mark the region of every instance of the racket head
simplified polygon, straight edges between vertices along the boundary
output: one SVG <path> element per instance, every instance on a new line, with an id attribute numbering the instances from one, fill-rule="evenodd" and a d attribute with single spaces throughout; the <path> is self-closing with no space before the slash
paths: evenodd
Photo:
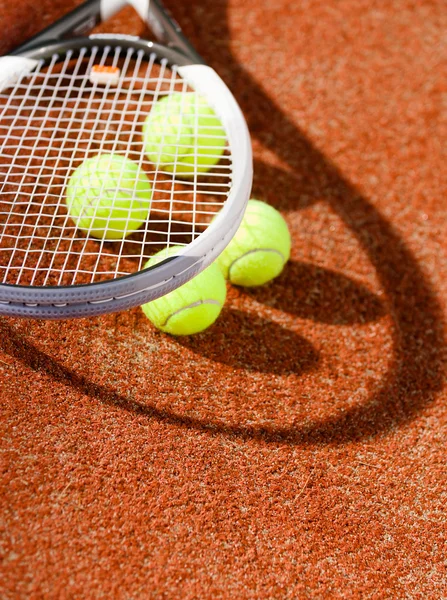
<path id="1" fill-rule="evenodd" d="M 15 73 L 9 84 L 0 83 L 0 170 L 5 178 L 0 187 L 0 313 L 47 318 L 63 318 L 99 314 L 136 306 L 165 294 L 187 281 L 211 263 L 231 240 L 242 218 L 251 188 L 252 174 L 251 146 L 245 121 L 233 97 L 217 74 L 210 67 L 196 64 L 176 50 L 131 36 L 101 35 L 48 44 L 26 52 L 21 58 L 24 72 Z M 68 214 L 64 196 L 70 176 L 85 160 L 104 153 L 122 156 L 134 161 L 152 182 L 153 194 L 149 218 L 139 230 L 124 239 L 111 242 L 92 238 L 78 229 Z M 221 161 L 207 173 L 194 172 L 186 178 L 151 162 L 145 154 L 141 137 L 142 124 L 154 104 L 162 97 L 195 91 L 212 107 L 225 129 L 227 146 Z M 120 85 L 95 86 L 89 79 L 93 64 L 117 66 L 120 70 Z M 182 246 L 178 254 L 149 269 L 144 269 L 145 261 L 162 247 Z"/>

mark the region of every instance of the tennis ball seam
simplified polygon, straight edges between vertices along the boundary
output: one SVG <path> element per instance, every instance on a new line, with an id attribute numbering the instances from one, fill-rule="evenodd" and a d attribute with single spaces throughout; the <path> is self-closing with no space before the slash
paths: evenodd
<path id="1" fill-rule="evenodd" d="M 246 252 L 242 255 L 238 257 L 230 264 L 228 268 L 228 274 L 230 279 L 231 270 L 234 265 L 239 261 L 244 258 L 248 255 L 253 254 L 260 252 L 268 252 L 272 253 L 277 254 L 282 258 L 283 263 L 287 262 L 286 261 L 286 258 L 284 254 L 278 250 L 270 248 L 255 248 L 257 249 L 253 249 Z"/>
<path id="2" fill-rule="evenodd" d="M 219 307 L 221 307 L 221 303 L 216 300 L 208 299 L 210 300 L 200 300 L 190 304 L 186 306 L 184 306 L 174 312 L 168 316 L 166 320 L 162 325 L 162 327 L 166 327 L 166 326 L 171 318 L 184 311 L 188 309 L 197 307 L 206 304 L 215 305 Z"/>

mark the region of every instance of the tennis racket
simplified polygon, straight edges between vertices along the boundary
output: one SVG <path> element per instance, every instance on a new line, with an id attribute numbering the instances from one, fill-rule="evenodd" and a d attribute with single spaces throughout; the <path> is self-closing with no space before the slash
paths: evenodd
<path id="1" fill-rule="evenodd" d="M 6 57 L 0 57 L 0 314 L 49 319 L 84 317 L 122 310 L 154 300 L 187 282 L 214 261 L 233 237 L 243 216 L 252 185 L 252 156 L 248 128 L 235 99 L 215 71 L 204 63 L 159 0 L 133 0 L 132 4 L 151 28 L 160 44 L 129 35 L 85 34 L 124 6 L 125 0 L 89 0 Z M 105 154 L 131 161 L 151 184 L 150 210 L 141 226 L 124 237 L 109 239 L 92 236 L 88 226 L 71 216 L 66 196 L 74 173 L 88 160 Z M 169 138 L 169 155 L 161 164 L 147 153 L 143 133 L 145 120 L 160 100 L 182 94 L 200 97 L 222 124 L 215 135 L 226 138 L 218 141 L 223 153 L 205 173 L 194 146 L 186 174 L 182 168 L 183 136 L 174 137 L 169 122 L 160 133 L 160 122 L 152 146 Z M 84 198 L 101 195 L 102 208 L 107 198 L 135 200 L 139 192 L 127 181 L 111 190 L 107 175 L 102 182 L 94 177 L 94 191 L 88 189 L 89 177 L 81 177 Z M 146 269 L 145 264 L 156 251 L 177 246 L 175 254 Z M 216 144 L 212 128 L 207 128 L 205 137 L 211 150 Z M 193 130 L 191 140 L 197 140 L 200 134 Z M 200 129 L 200 113 L 194 123 Z"/>

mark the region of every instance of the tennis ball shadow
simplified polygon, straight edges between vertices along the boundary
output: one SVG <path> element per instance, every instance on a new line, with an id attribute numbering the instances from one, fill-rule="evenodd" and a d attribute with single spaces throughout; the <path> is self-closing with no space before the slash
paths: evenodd
<path id="1" fill-rule="evenodd" d="M 282 274 L 268 285 L 257 288 L 244 288 L 245 293 L 256 300 L 274 308 L 294 315 L 300 318 L 333 325 L 345 325 L 371 322 L 380 319 L 385 313 L 385 307 L 378 297 L 363 285 L 340 273 L 308 263 L 303 263 L 296 261 L 289 261 L 286 265 Z"/>
<path id="2" fill-rule="evenodd" d="M 200 335 L 176 338 L 179 344 L 186 348 L 211 360 L 237 369 L 276 374 L 292 374 L 296 375 L 315 368 L 319 358 L 318 354 L 310 342 L 294 332 L 273 322 L 256 315 L 229 308 L 224 308 L 219 318 L 212 328 Z"/>

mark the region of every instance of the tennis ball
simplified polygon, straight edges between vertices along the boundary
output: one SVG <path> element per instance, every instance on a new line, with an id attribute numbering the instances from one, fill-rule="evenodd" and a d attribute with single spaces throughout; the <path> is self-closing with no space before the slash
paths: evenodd
<path id="1" fill-rule="evenodd" d="M 271 206 L 255 199 L 251 199 L 248 203 L 242 222 L 232 240 L 216 261 L 225 277 L 233 284 L 247 287 L 263 285 L 279 275 L 290 256 L 291 246 L 291 237 L 286 222 L 279 212 Z"/>
<path id="2" fill-rule="evenodd" d="M 146 154 L 153 163 L 168 171 L 184 177 L 192 176 L 196 173 L 205 173 L 220 160 L 226 145 L 226 136 L 225 131 L 219 119 L 203 97 L 194 92 L 184 92 L 165 96 L 156 103 L 147 117 L 143 126 L 143 142 Z"/>
<path id="3" fill-rule="evenodd" d="M 66 192 L 66 203 L 69 214 L 78 227 L 86 233 L 97 238 L 110 240 L 121 239 L 138 229 L 143 222 L 148 218 L 151 203 L 152 191 L 151 185 L 145 173 L 141 171 L 136 163 L 120 155 L 114 154 L 102 154 L 86 160 L 74 171 L 69 181 Z"/>
<path id="4" fill-rule="evenodd" d="M 147 318 L 160 330 L 173 335 L 191 335 L 202 331 L 214 323 L 221 311 L 226 297 L 226 285 L 225 280 L 218 266 L 213 263 L 190 281 L 162 297 L 143 305 L 142 309 Z M 145 268 L 152 266 L 165 259 L 176 254 L 182 247 L 173 247 L 163 250 L 155 255 L 146 263 Z"/>

